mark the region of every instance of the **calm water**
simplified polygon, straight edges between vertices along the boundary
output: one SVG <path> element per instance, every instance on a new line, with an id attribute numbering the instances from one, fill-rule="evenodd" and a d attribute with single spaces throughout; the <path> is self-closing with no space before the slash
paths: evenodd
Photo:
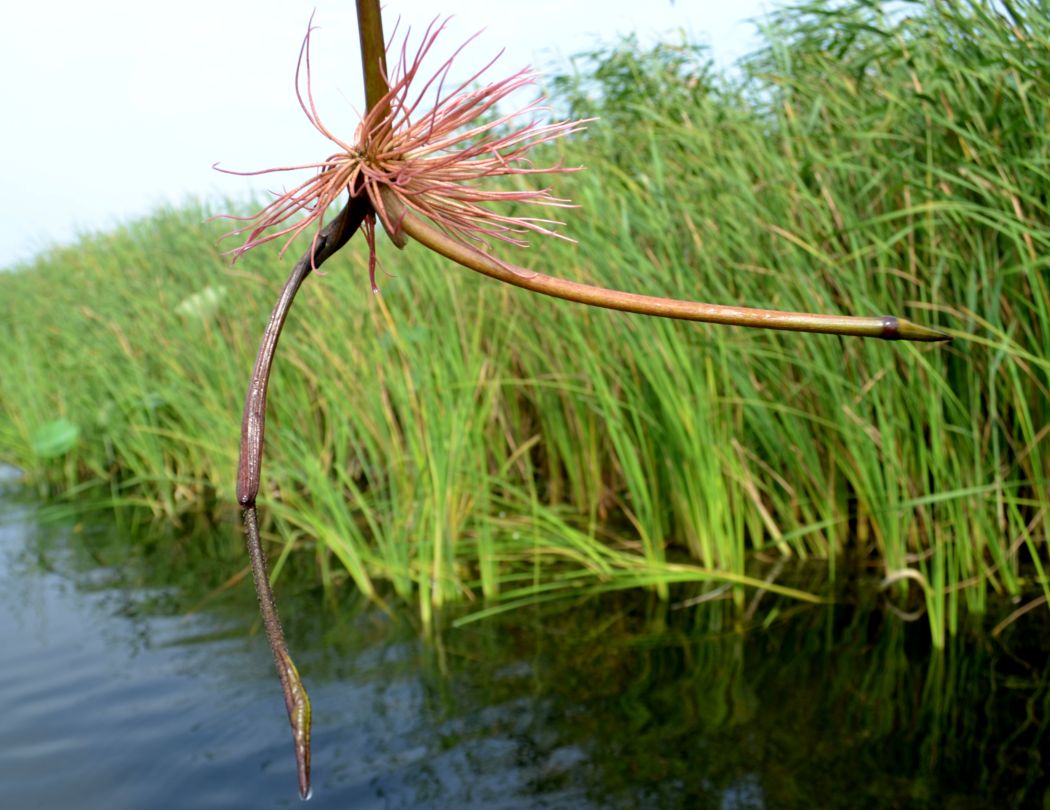
<path id="1" fill-rule="evenodd" d="M 293 652 L 313 697 L 315 712 L 314 808 L 571 808 L 1050 807 L 1047 725 L 1050 705 L 1047 622 L 1040 618 L 1005 636 L 1007 647 L 972 636 L 940 656 L 930 657 L 922 632 L 876 611 L 803 609 L 764 630 L 741 635 L 720 632 L 725 604 L 678 611 L 636 594 L 452 629 L 426 644 L 410 621 L 390 617 L 350 595 L 327 601 L 308 570 L 289 572 L 279 593 Z M 236 530 L 228 526 L 188 538 L 150 538 L 143 528 L 110 518 L 42 519 L 38 506 L 13 491 L 0 481 L 0 797 L 1 808 L 298 808 L 289 735 L 266 641 L 259 631 Z"/>

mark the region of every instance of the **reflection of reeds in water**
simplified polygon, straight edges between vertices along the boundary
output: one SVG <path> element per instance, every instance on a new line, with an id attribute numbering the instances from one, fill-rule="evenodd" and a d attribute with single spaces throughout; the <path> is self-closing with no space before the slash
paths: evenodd
<path id="1" fill-rule="evenodd" d="M 954 331 L 954 343 L 935 348 L 722 330 L 580 310 L 477 283 L 417 249 L 387 258 L 382 299 L 368 295 L 366 255 L 333 258 L 325 279 L 301 292 L 304 318 L 288 325 L 273 387 L 264 534 L 279 544 L 270 555 L 279 573 L 297 547 L 313 550 L 326 587 L 350 580 L 370 594 L 386 580 L 429 621 L 436 608 L 462 599 L 499 608 L 636 585 L 674 596 L 676 582 L 731 582 L 736 604 L 746 611 L 758 580 L 746 579 L 753 557 L 822 560 L 842 578 L 845 559 L 896 577 L 889 594 L 902 604 L 919 595 L 935 644 L 942 645 L 965 613 L 984 611 L 990 592 L 1035 595 L 1046 552 L 1050 346 L 1048 131 L 1037 99 L 1050 94 L 1050 22 L 1034 11 L 1010 26 L 979 5 L 955 2 L 924 10 L 896 28 L 863 9 L 815 18 L 801 12 L 780 22 L 784 46 L 760 53 L 753 94 L 687 83 L 652 67 L 661 52 L 611 51 L 598 56 L 607 77 L 665 76 L 668 94 L 648 92 L 603 114 L 561 157 L 589 171 L 564 177 L 558 190 L 583 206 L 570 225 L 580 247 L 552 243 L 529 255 L 536 268 L 617 287 L 706 300 L 737 300 L 808 311 L 874 312 L 904 306 Z M 41 257 L 33 272 L 0 276 L 0 336 L 11 360 L 0 367 L 0 444 L 6 457 L 59 488 L 97 482 L 118 501 L 141 502 L 167 520 L 233 498 L 226 486 L 235 463 L 228 415 L 239 411 L 244 375 L 279 273 L 264 251 L 228 269 L 199 210 L 188 207 Z M 637 269 L 655 264 L 667 270 L 638 279 Z"/>
<path id="2" fill-rule="evenodd" d="M 538 607 L 439 633 L 428 646 L 409 645 L 415 654 L 367 657 L 354 676 L 380 683 L 424 677 L 422 725 L 437 724 L 430 755 L 439 760 L 446 745 L 466 746 L 496 739 L 513 753 L 471 766 L 489 776 L 510 761 L 531 764 L 536 778 L 520 788 L 538 798 L 580 790 L 596 807 L 939 807 L 1036 806 L 1050 783 L 1044 740 L 1050 701 L 1050 682 L 1045 666 L 1046 617 L 1040 615 L 1033 628 L 1015 628 L 1004 649 L 975 628 L 952 641 L 942 653 L 931 652 L 921 623 L 903 623 L 887 612 L 872 588 L 855 606 L 832 608 L 796 606 L 789 618 L 739 633 L 723 629 L 738 615 L 730 601 L 702 603 L 694 610 L 676 610 L 653 595 L 625 594 L 578 601 L 571 606 Z M 295 638 L 304 639 L 312 679 L 319 684 L 338 676 L 363 648 L 375 644 L 390 627 L 347 611 L 319 638 L 305 611 L 290 604 Z M 791 610 L 791 601 L 771 596 L 769 608 Z M 403 642 L 415 633 L 406 626 Z"/>
<path id="3" fill-rule="evenodd" d="M 855 608 L 811 608 L 767 630 L 740 635 L 704 629 L 721 625 L 733 612 L 709 603 L 686 616 L 653 599 L 645 608 L 633 597 L 601 600 L 566 612 L 528 612 L 529 619 L 509 617 L 504 626 L 479 626 L 459 642 L 460 667 L 452 664 L 450 678 L 469 681 L 460 690 L 505 690 L 484 699 L 496 705 L 528 687 L 543 697 L 536 715 L 518 735 L 539 742 L 538 760 L 557 761 L 557 752 L 583 751 L 572 773 L 551 773 L 564 784 L 588 783 L 588 793 L 601 807 L 933 807 L 1037 806 L 1050 784 L 1050 769 L 1044 755 L 1050 688 L 1041 641 L 1007 651 L 970 637 L 953 641 L 943 653 L 930 653 L 922 625 L 906 625 L 870 604 Z M 509 683 L 490 678 L 487 670 L 471 677 L 478 660 L 498 661 L 509 654 L 529 662 L 527 673 Z M 457 644 L 453 635 L 445 657 L 457 661 Z"/>

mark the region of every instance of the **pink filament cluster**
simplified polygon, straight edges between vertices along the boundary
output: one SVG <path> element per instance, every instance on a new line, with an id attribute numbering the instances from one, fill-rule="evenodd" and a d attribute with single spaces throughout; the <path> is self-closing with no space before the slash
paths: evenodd
<path id="1" fill-rule="evenodd" d="M 575 171 L 560 164 L 537 168 L 526 158 L 530 148 L 582 130 L 586 120 L 541 124 L 533 117 L 544 109 L 541 97 L 509 114 L 500 113 L 497 106 L 511 94 L 535 84 L 538 74 L 526 68 L 505 79 L 474 86 L 498 57 L 447 93 L 444 88 L 450 70 L 469 39 L 425 81 L 417 79 L 423 63 L 446 24 L 435 21 L 428 26 L 419 49 L 410 57 L 407 34 L 396 56 L 386 94 L 359 124 L 352 144 L 341 139 L 322 124 L 312 96 L 310 58 L 311 25 L 302 45 L 296 72 L 296 91 L 300 106 L 313 126 L 340 149 L 321 163 L 273 168 L 256 172 L 230 172 L 246 175 L 313 169 L 313 177 L 279 196 L 251 217 L 228 217 L 248 223 L 228 235 L 248 234 L 240 246 L 230 251 L 235 258 L 261 244 L 287 235 L 282 255 L 293 239 L 312 227 L 319 234 L 326 210 L 345 192 L 353 197 L 366 193 L 373 209 L 363 223 L 370 250 L 370 278 L 375 291 L 375 216 L 391 236 L 399 236 L 401 223 L 391 220 L 379 191 L 388 188 L 407 209 L 425 217 L 455 239 L 485 247 L 489 238 L 526 246 L 527 232 L 566 238 L 552 229 L 562 222 L 538 217 L 505 215 L 486 207 L 492 203 L 521 203 L 570 208 L 570 201 L 553 196 L 550 189 L 499 189 L 475 185 L 477 181 L 509 175 L 526 175 Z M 433 95 L 431 107 L 424 104 Z"/>

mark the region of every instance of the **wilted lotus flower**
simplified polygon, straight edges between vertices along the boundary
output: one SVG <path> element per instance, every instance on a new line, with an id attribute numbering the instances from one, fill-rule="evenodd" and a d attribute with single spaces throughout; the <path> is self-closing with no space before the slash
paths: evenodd
<path id="1" fill-rule="evenodd" d="M 575 171 L 561 165 L 534 167 L 525 156 L 532 147 L 581 130 L 586 121 L 539 124 L 533 116 L 544 110 L 541 97 L 510 113 L 500 112 L 499 104 L 516 92 L 536 84 L 537 74 L 528 67 L 505 79 L 474 86 L 499 56 L 453 89 L 444 90 L 451 69 L 464 44 L 425 81 L 418 77 L 424 61 L 447 23 L 434 21 L 428 26 L 419 49 L 410 57 L 407 32 L 387 81 L 389 90 L 359 124 L 352 144 L 343 140 L 323 125 L 313 99 L 310 60 L 311 25 L 303 41 L 296 73 L 296 91 L 300 106 L 313 126 L 340 149 L 322 162 L 232 174 L 254 175 L 314 168 L 316 174 L 250 217 L 229 217 L 250 222 L 229 235 L 247 233 L 245 243 L 229 252 L 236 257 L 258 245 L 288 235 L 282 254 L 296 236 L 312 228 L 319 233 L 326 210 L 345 192 L 351 197 L 366 194 L 374 211 L 365 217 L 364 229 L 370 248 L 370 279 L 376 291 L 374 227 L 376 214 L 392 238 L 402 245 L 400 217 L 392 215 L 381 191 L 386 190 L 406 209 L 420 214 L 461 244 L 485 245 L 489 237 L 526 247 L 525 235 L 529 232 L 566 238 L 551 229 L 562 222 L 536 217 L 503 215 L 485 206 L 491 203 L 507 202 L 569 207 L 570 201 L 553 196 L 549 188 L 503 190 L 479 186 L 475 182 L 508 175 L 528 175 Z"/>

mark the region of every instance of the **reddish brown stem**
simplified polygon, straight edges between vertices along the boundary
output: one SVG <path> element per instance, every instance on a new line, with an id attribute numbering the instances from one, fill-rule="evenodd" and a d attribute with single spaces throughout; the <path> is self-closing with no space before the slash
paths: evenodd
<path id="1" fill-rule="evenodd" d="M 293 734 L 300 796 L 304 799 L 310 795 L 310 746 L 311 710 L 308 696 L 288 651 L 268 575 L 265 556 L 260 537 L 255 503 L 260 484 L 262 455 L 264 442 L 267 390 L 275 350 L 284 324 L 298 289 L 312 270 L 322 264 L 349 240 L 371 208 L 365 197 L 358 197 L 351 200 L 331 224 L 321 231 L 309 250 L 299 260 L 293 269 L 276 303 L 260 343 L 245 403 L 242 427 L 237 483 L 237 497 L 242 509 L 242 518 L 252 574 L 261 614 L 278 673 Z"/>
<path id="2" fill-rule="evenodd" d="M 243 523 L 252 573 L 261 613 L 279 677 L 293 734 L 300 798 L 307 799 L 310 794 L 310 745 L 311 711 L 309 698 L 288 651 L 269 578 L 259 531 L 255 504 L 260 486 L 268 385 L 275 352 L 282 329 L 299 288 L 312 270 L 320 266 L 346 243 L 373 210 L 365 195 L 354 196 L 333 221 L 317 235 L 310 248 L 294 266 L 275 305 L 260 344 L 244 406 L 237 480 L 237 499 L 242 508 Z M 367 99 L 369 110 L 386 94 L 385 70 L 385 49 L 379 0 L 356 0 Z"/>
<path id="3" fill-rule="evenodd" d="M 299 287 L 312 270 L 320 266 L 348 241 L 360 226 L 366 214 L 371 211 L 371 206 L 363 196 L 351 200 L 335 219 L 319 233 L 312 247 L 296 263 L 274 307 L 260 344 L 244 406 L 237 484 L 237 498 L 242 507 L 253 504 L 259 490 L 262 452 L 265 427 L 265 411 L 270 372 L 277 344 L 285 321 Z"/>

